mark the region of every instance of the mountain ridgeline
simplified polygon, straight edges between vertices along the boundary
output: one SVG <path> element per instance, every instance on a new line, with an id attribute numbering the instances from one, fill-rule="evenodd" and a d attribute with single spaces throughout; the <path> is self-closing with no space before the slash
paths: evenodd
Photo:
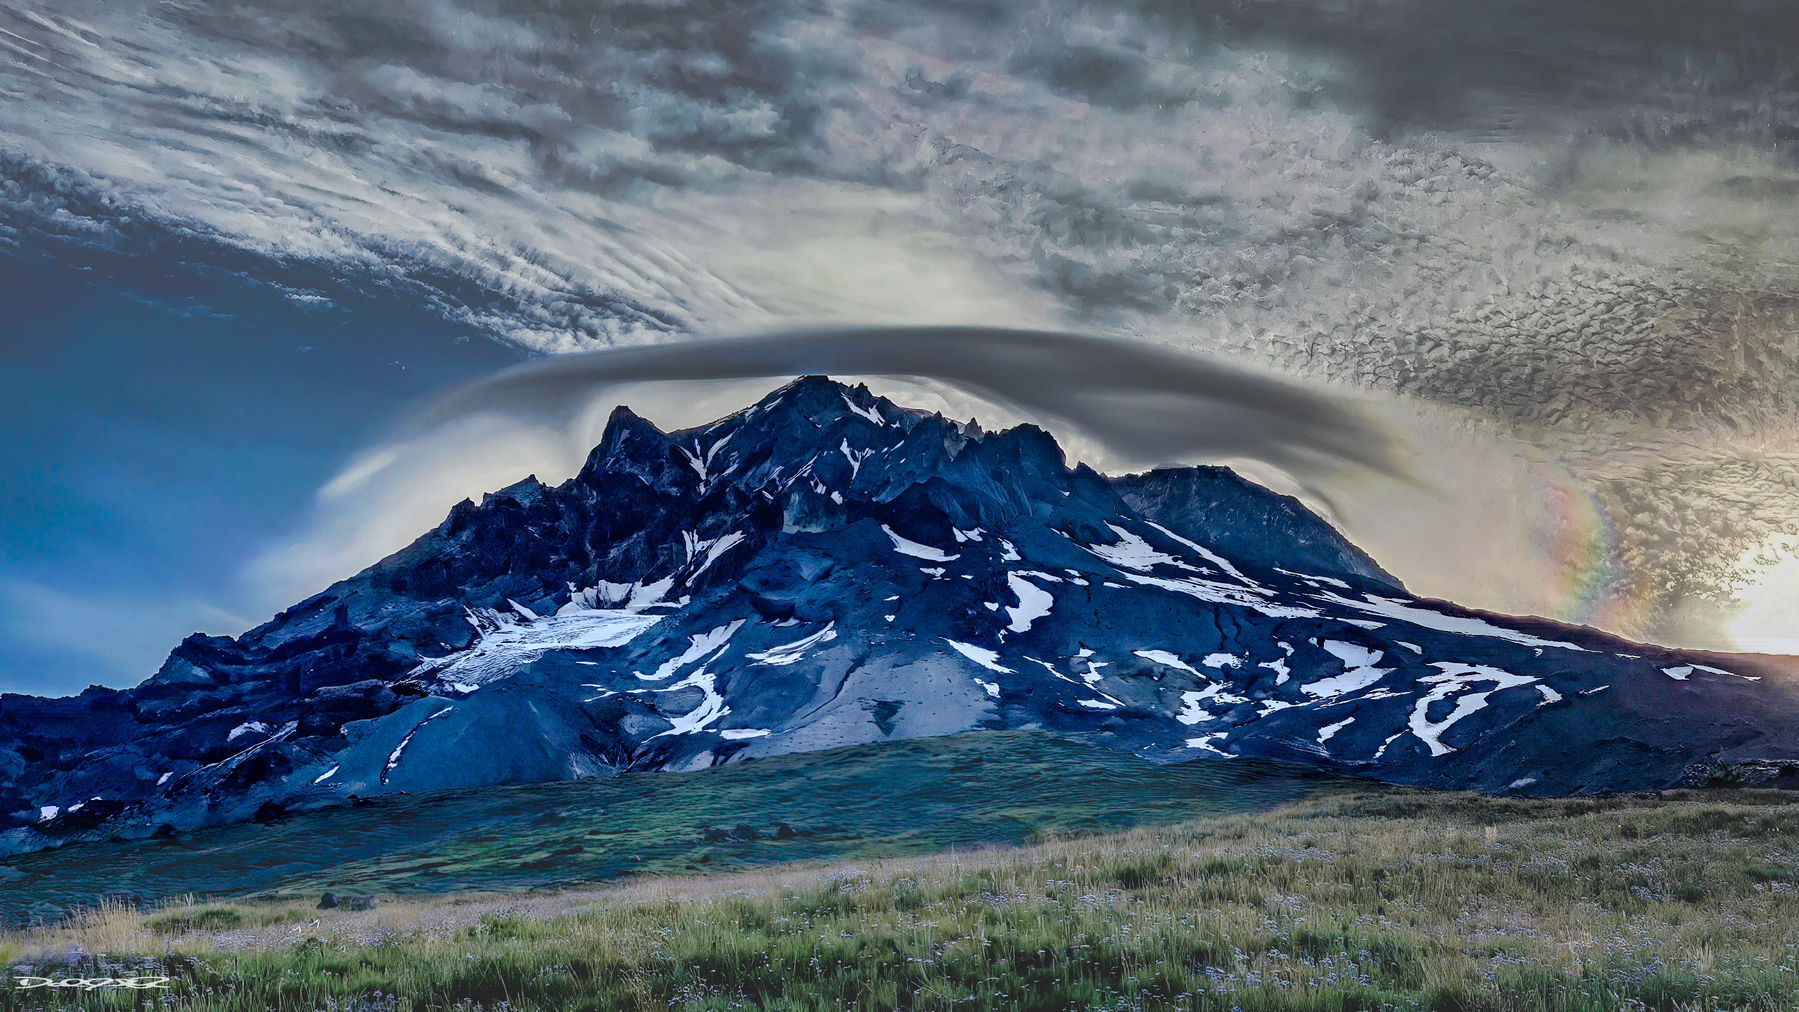
<path id="1" fill-rule="evenodd" d="M 981 729 L 1047 730 L 1088 736 L 1158 763 L 1249 757 L 1297 761 L 1401 783 L 1538 795 L 1654 790 L 1720 774 L 1785 783 L 1799 754 L 1799 710 L 1791 677 L 1741 659 L 1683 654 L 1549 622 L 1487 615 L 1417 598 L 1304 506 L 1211 466 L 1112 478 L 1066 462 L 1052 437 L 1030 425 L 993 433 L 810 376 L 723 420 L 670 434 L 620 407 L 578 475 L 552 488 L 532 478 L 463 504 L 414 544 L 237 638 L 192 636 L 142 685 L 61 699 L 0 696 L 0 853 L 272 817 L 377 794 L 602 777 L 629 770 L 692 770 L 769 756 Z"/>

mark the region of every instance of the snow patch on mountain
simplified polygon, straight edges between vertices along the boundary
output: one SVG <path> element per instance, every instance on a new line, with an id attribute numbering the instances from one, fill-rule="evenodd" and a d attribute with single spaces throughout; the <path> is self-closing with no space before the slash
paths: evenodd
<path id="1" fill-rule="evenodd" d="M 269 725 L 260 721 L 249 721 L 235 726 L 227 735 L 226 741 L 230 742 L 247 733 L 268 733 L 271 729 Z"/>
<path id="2" fill-rule="evenodd" d="M 998 652 L 947 638 L 943 641 L 964 656 L 983 667 L 1000 673 L 1015 674 L 1015 670 L 1003 666 L 998 663 Z"/>
<path id="3" fill-rule="evenodd" d="M 1320 647 L 1339 659 L 1344 666 L 1344 671 L 1340 674 L 1300 685 L 1301 692 L 1320 698 L 1335 698 L 1368 688 L 1396 669 L 1374 667 L 1385 653 L 1338 640 L 1325 640 Z"/>
<path id="4" fill-rule="evenodd" d="M 1278 686 L 1284 684 L 1288 681 L 1291 675 L 1291 670 L 1287 662 L 1294 653 L 1294 647 L 1289 643 L 1282 641 L 1277 641 L 1277 646 L 1284 651 L 1284 657 L 1258 663 L 1257 667 L 1274 671 L 1277 677 L 1274 683 Z"/>
<path id="5" fill-rule="evenodd" d="M 1196 542 L 1175 533 L 1160 524 L 1150 521 L 1149 525 L 1171 539 L 1187 547 L 1222 570 L 1227 575 L 1246 584 L 1254 583 L 1227 560 Z"/>
<path id="6" fill-rule="evenodd" d="M 1274 570 L 1288 576 L 1292 576 L 1315 586 L 1320 583 L 1328 584 L 1346 590 L 1353 589 L 1349 583 L 1333 577 L 1315 575 L 1295 571 L 1278 566 L 1273 566 Z"/>
<path id="7" fill-rule="evenodd" d="M 1354 723 L 1355 717 L 1350 717 L 1341 721 L 1326 725 L 1320 728 L 1316 737 L 1318 744 L 1323 745 L 1336 734 Z"/>
<path id="8" fill-rule="evenodd" d="M 687 713 L 671 719 L 672 728 L 651 736 L 652 738 L 697 733 L 731 712 L 723 697 L 716 691 L 716 676 L 710 673 L 703 667 L 679 682 L 661 688 L 635 691 L 642 692 L 672 692 L 685 688 L 693 687 L 701 690 L 704 698 L 700 704 Z"/>
<path id="9" fill-rule="evenodd" d="M 1208 700 L 1232 706 L 1249 702 L 1248 698 L 1225 691 L 1227 687 L 1224 683 L 1214 683 L 1201 690 L 1184 692 L 1181 697 L 1183 706 L 1176 718 L 1182 724 L 1195 724 L 1217 717 L 1202 705 Z"/>
<path id="10" fill-rule="evenodd" d="M 761 665 L 786 666 L 794 664 L 803 659 L 807 651 L 813 647 L 836 639 L 835 622 L 831 620 L 822 630 L 798 640 L 772 647 L 764 651 L 750 653 L 745 656 Z"/>
<path id="11" fill-rule="evenodd" d="M 676 448 L 698 474 L 699 490 L 702 495 L 710 491 L 719 479 L 729 472 L 729 466 L 723 471 L 715 472 L 710 470 L 717 453 L 732 438 L 733 432 L 714 442 L 702 455 L 699 442 L 696 438 L 692 444 L 693 448 L 691 452 L 677 444 Z"/>
<path id="12" fill-rule="evenodd" d="M 1205 750 L 1227 758 L 1235 758 L 1231 754 L 1215 746 L 1212 742 L 1225 738 L 1229 732 L 1221 731 L 1207 734 L 1202 736 L 1185 738 L 1185 747 Z"/>
<path id="13" fill-rule="evenodd" d="M 426 659 L 413 669 L 414 675 L 433 675 L 440 681 L 473 688 L 506 676 L 551 651 L 613 648 L 625 645 L 665 617 L 629 609 L 571 609 L 564 607 L 552 616 L 527 621 L 516 614 L 487 609 L 470 609 L 467 616 L 478 632 L 480 638 L 467 649 L 439 658 Z"/>
<path id="14" fill-rule="evenodd" d="M 856 404 L 849 396 L 847 392 L 842 394 L 842 399 L 847 408 L 854 414 L 865 419 L 878 426 L 886 426 L 886 421 L 880 414 L 877 407 L 872 406 L 864 408 Z"/>
<path id="15" fill-rule="evenodd" d="M 1008 573 L 1008 584 L 1019 603 L 1014 607 L 1005 609 L 1011 620 L 1007 630 L 1021 633 L 1029 630 L 1036 619 L 1050 615 L 1054 597 L 1047 591 L 1034 585 L 1020 573 Z"/>
<path id="16" fill-rule="evenodd" d="M 1407 604 L 1402 600 L 1369 593 L 1363 595 L 1364 600 L 1354 600 L 1327 590 L 1313 595 L 1319 600 L 1368 612 L 1419 627 L 1461 635 L 1483 636 L 1534 647 L 1550 647 L 1585 652 L 1584 648 L 1569 642 L 1550 640 L 1519 631 L 1503 628 L 1470 616 L 1450 616 L 1434 610 Z"/>
<path id="17" fill-rule="evenodd" d="M 1191 725 L 1213 719 L 1213 715 L 1201 705 L 1201 700 L 1206 698 L 1206 693 L 1199 691 L 1187 691 L 1182 694 L 1182 709 L 1175 717 L 1180 723 Z"/>
<path id="18" fill-rule="evenodd" d="M 1448 754 L 1456 749 L 1442 743 L 1441 738 L 1453 725 L 1486 707 L 1491 694 L 1502 689 L 1536 683 L 1536 677 L 1513 674 L 1493 666 L 1451 662 L 1438 662 L 1431 665 L 1439 669 L 1439 674 L 1423 676 L 1418 681 L 1436 686 L 1415 704 L 1408 723 L 1412 733 L 1429 747 L 1433 756 Z M 1456 693 L 1481 683 L 1489 683 L 1494 687 L 1484 692 L 1471 692 L 1456 698 L 1453 711 L 1438 722 L 1428 719 L 1428 711 L 1433 703 L 1448 699 Z"/>
<path id="19" fill-rule="evenodd" d="M 896 552 L 928 561 L 945 562 L 960 558 L 960 554 L 951 554 L 939 549 L 904 538 L 884 523 L 882 529 L 892 541 Z"/>
<path id="20" fill-rule="evenodd" d="M 690 646 L 682 653 L 666 661 L 650 675 L 634 673 L 637 678 L 648 681 L 659 681 L 673 676 L 682 667 L 699 660 L 723 647 L 745 622 L 742 618 L 725 625 L 720 626 L 701 634 L 689 636 Z"/>
<path id="21" fill-rule="evenodd" d="M 1108 523 L 1107 527 L 1120 539 L 1112 545 L 1096 544 L 1082 546 L 1088 551 L 1114 566 L 1147 573 L 1156 565 L 1169 565 L 1192 569 L 1174 556 L 1156 550 L 1143 538 L 1115 524 Z"/>
<path id="22" fill-rule="evenodd" d="M 390 754 L 380 776 L 380 783 L 387 784 L 391 775 L 398 765 L 406 748 L 420 729 L 430 722 L 446 715 L 453 710 L 454 706 L 446 706 L 426 717 L 405 734 Z"/>
<path id="23" fill-rule="evenodd" d="M 1174 654 L 1168 651 L 1159 650 L 1134 650 L 1133 654 L 1155 663 L 1181 670 L 1200 677 L 1206 677 L 1196 669 L 1187 664 Z"/>
<path id="24" fill-rule="evenodd" d="M 1312 618 L 1322 616 L 1322 612 L 1316 609 L 1302 606 L 1270 603 L 1257 596 L 1273 593 L 1262 588 L 1247 588 L 1196 578 L 1164 578 L 1132 572 L 1122 572 L 1121 576 L 1136 583 L 1190 596 L 1207 602 L 1251 609 L 1273 618 Z"/>
<path id="25" fill-rule="evenodd" d="M 690 585 L 712 565 L 725 551 L 745 541 L 747 537 L 741 532 L 732 532 L 713 539 L 700 539 L 692 532 L 682 532 L 687 552 L 687 557 L 690 565 L 696 556 L 703 552 L 703 559 L 697 569 L 687 577 L 685 582 Z"/>
<path id="26" fill-rule="evenodd" d="M 666 597 L 675 584 L 672 575 L 661 580 L 648 583 L 636 582 L 622 583 L 601 581 L 591 588 L 579 589 L 570 583 L 570 600 L 555 613 L 560 616 L 587 611 L 596 611 L 622 607 L 625 611 L 642 611 L 652 607 L 675 607 L 676 603 L 667 601 Z"/>
<path id="27" fill-rule="evenodd" d="M 852 481 L 858 476 L 862 465 L 875 451 L 871 449 L 865 449 L 858 451 L 851 448 L 845 438 L 839 449 L 849 463 L 852 469 Z"/>

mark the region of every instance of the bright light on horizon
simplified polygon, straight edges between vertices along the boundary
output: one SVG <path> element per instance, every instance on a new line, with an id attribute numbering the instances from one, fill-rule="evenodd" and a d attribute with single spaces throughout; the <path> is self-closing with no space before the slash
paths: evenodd
<path id="1" fill-rule="evenodd" d="M 1748 606 L 1728 629 L 1740 649 L 1748 652 L 1799 655 L 1799 556 L 1788 554 L 1775 564 L 1761 569 L 1737 595 L 1737 599 Z M 1754 553 L 1745 556 L 1745 563 L 1752 562 Z"/>

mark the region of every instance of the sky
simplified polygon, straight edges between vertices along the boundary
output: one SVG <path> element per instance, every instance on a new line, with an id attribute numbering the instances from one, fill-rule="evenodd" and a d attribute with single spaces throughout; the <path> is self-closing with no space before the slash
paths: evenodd
<path id="1" fill-rule="evenodd" d="M 0 691 L 78 691 L 89 684 L 131 684 L 153 672 L 169 649 L 191 632 L 237 633 L 265 619 L 277 604 L 243 580 L 244 562 L 290 535 L 321 486 L 362 443 L 377 436 L 396 405 L 520 361 L 519 352 L 469 335 L 431 315 L 361 305 L 297 314 L 271 310 L 268 297 L 178 273 L 133 277 L 16 261 L 0 272 L 0 431 L 0 601 L 7 633 L 0 637 Z"/>
<path id="2" fill-rule="evenodd" d="M 432 397 L 528 358 L 829 323 L 979 324 L 1077 331 L 1181 349 L 1364 404 L 1402 439 L 1433 492 L 1339 483 L 1333 518 L 1416 589 L 1478 606 L 1546 615 L 1679 645 L 1790 641 L 1790 540 L 1799 534 L 1799 235 L 1799 11 L 1763 0 L 1195 0 L 1181 3 L 936 0 L 596 3 L 448 0 L 231 4 L 201 0 L 0 0 L 0 419 L 0 691 L 60 692 L 141 680 L 186 630 L 232 633 L 405 541 L 391 498 L 342 496 L 345 472 L 406 443 L 396 432 Z M 585 408 L 554 437 L 492 417 L 440 433 L 407 523 L 523 468 L 554 469 Z"/>

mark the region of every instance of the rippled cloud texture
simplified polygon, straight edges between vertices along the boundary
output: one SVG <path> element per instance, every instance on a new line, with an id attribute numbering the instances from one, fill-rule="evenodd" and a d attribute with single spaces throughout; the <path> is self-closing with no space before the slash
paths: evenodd
<path id="1" fill-rule="evenodd" d="M 1682 642 L 1717 644 L 1744 554 L 1799 530 L 1799 446 L 1795 442 L 1799 227 L 1799 16 L 1787 5 L 1718 0 L 1083 3 L 1036 2 L 614 3 L 156 3 L 0 2 L 0 241 L 29 252 L 177 253 L 282 288 L 298 307 L 332 301 L 344 287 L 392 290 L 531 352 L 559 353 L 805 320 L 992 323 L 1078 328 L 1197 350 L 1294 376 L 1371 392 L 1508 451 L 1495 453 L 1560 520 L 1532 533 L 1560 567 L 1550 589 L 1528 601 L 1478 584 L 1455 596 Z"/>

